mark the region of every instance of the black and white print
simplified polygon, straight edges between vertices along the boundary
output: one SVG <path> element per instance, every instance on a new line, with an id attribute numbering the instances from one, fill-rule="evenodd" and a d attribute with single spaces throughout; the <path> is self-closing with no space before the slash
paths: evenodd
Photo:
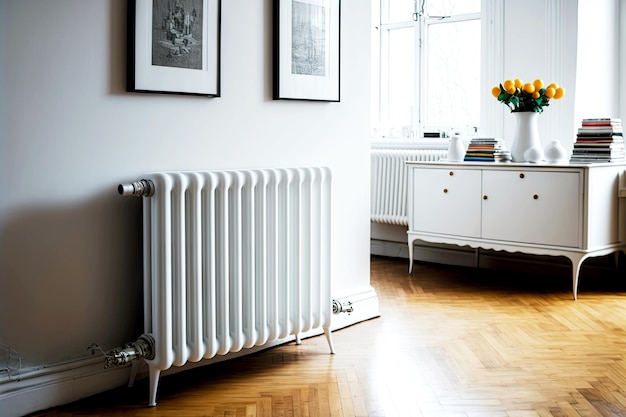
<path id="1" fill-rule="evenodd" d="M 292 74 L 318 76 L 326 76 L 326 38 L 327 34 L 326 15 L 326 9 L 322 6 L 296 1 L 292 1 Z"/>
<path id="2" fill-rule="evenodd" d="M 202 69 L 202 45 L 201 41 L 203 30 L 203 0 L 153 0 L 152 26 L 152 65 L 190 69 Z"/>

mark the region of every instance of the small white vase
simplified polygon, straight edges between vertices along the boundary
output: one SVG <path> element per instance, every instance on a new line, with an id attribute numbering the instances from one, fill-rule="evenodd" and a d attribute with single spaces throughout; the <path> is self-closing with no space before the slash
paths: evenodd
<path id="1" fill-rule="evenodd" d="M 451 136 L 448 149 L 447 160 L 450 162 L 462 162 L 465 156 L 466 150 L 461 137 L 459 136 Z"/>
<path id="2" fill-rule="evenodd" d="M 543 161 L 544 156 L 543 149 L 540 147 L 535 146 L 528 148 L 524 153 L 524 158 L 525 162 L 537 163 Z"/>
<path id="3" fill-rule="evenodd" d="M 566 149 L 561 145 L 559 141 L 553 140 L 548 144 L 544 150 L 544 157 L 546 162 L 553 163 L 563 163 L 568 161 L 568 155 Z"/>
<path id="4" fill-rule="evenodd" d="M 543 158 L 543 148 L 540 141 L 538 126 L 538 117 L 539 113 L 527 111 L 529 112 L 514 112 L 517 123 L 513 138 L 513 143 L 510 149 L 513 162 L 540 162 Z"/>

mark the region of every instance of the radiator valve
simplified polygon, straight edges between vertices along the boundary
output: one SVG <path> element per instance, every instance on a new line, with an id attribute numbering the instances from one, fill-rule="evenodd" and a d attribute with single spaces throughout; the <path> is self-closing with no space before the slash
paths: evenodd
<path id="1" fill-rule="evenodd" d="M 122 348 L 113 349 L 109 353 L 105 354 L 105 369 L 114 365 L 118 366 L 123 365 L 137 359 L 143 358 L 149 360 L 154 358 L 154 347 L 155 343 L 154 338 L 150 335 L 144 334 L 138 338 L 135 342 L 128 343 Z"/>
<path id="2" fill-rule="evenodd" d="M 336 299 L 332 301 L 332 308 L 333 314 L 346 313 L 351 314 L 349 313 L 353 312 L 353 307 L 351 302 L 350 301 L 343 303 L 342 303 Z"/>
<path id="3" fill-rule="evenodd" d="M 143 179 L 129 184 L 118 184 L 118 194 L 125 196 L 146 197 L 150 197 L 154 195 L 155 188 L 154 183 L 150 180 Z"/>

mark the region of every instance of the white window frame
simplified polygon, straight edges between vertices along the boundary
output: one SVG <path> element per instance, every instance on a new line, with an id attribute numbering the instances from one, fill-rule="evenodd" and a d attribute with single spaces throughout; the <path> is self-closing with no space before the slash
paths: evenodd
<path id="1" fill-rule="evenodd" d="M 412 133 L 439 128 L 451 128 L 455 126 L 424 126 L 426 114 L 426 87 L 427 77 L 426 58 L 428 51 L 427 29 L 432 25 L 477 20 L 481 20 L 481 31 L 484 38 L 485 5 L 490 2 L 486 0 L 481 1 L 481 12 L 442 17 L 436 16 L 430 17 L 418 10 L 423 0 L 415 0 L 413 14 L 407 21 L 391 23 L 382 23 L 384 0 L 374 0 L 372 14 L 374 25 L 372 40 L 372 55 L 373 59 L 372 72 L 372 128 L 373 136 L 378 137 L 382 136 L 397 137 L 401 135 L 400 126 L 388 126 L 388 102 L 384 101 L 381 93 L 384 82 L 388 82 L 387 64 L 389 58 L 384 54 L 388 49 L 382 47 L 387 40 L 390 29 L 413 28 L 415 32 L 415 65 L 417 76 L 414 86 L 414 99 L 413 108 L 418 110 L 412 115 Z M 481 41 L 481 50 L 484 52 L 485 42 Z M 481 64 L 481 81 L 484 77 L 484 72 Z M 481 63 L 485 64 L 482 56 Z M 425 46 L 420 48 L 420 43 Z M 481 110 L 481 121 L 483 120 Z"/>

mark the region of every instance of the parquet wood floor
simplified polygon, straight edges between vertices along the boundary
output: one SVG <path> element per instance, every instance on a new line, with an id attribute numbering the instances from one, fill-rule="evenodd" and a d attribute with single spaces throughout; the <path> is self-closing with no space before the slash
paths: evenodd
<path id="1" fill-rule="evenodd" d="M 553 276 L 460 268 L 421 263 L 416 264 L 412 275 L 407 275 L 407 260 L 372 258 L 371 282 L 380 297 L 381 317 L 334 332 L 337 355 L 329 355 L 324 336 L 307 339 L 299 347 L 291 343 L 238 359 L 194 369 L 161 379 L 157 408 L 146 408 L 147 381 L 141 381 L 132 389 L 119 389 L 35 415 L 61 417 L 84 416 L 168 416 L 317 417 L 331 416 L 406 417 L 573 417 L 626 416 L 626 282 L 623 270 L 588 280 L 582 270 L 579 301 L 572 301 L 569 275 Z"/>

